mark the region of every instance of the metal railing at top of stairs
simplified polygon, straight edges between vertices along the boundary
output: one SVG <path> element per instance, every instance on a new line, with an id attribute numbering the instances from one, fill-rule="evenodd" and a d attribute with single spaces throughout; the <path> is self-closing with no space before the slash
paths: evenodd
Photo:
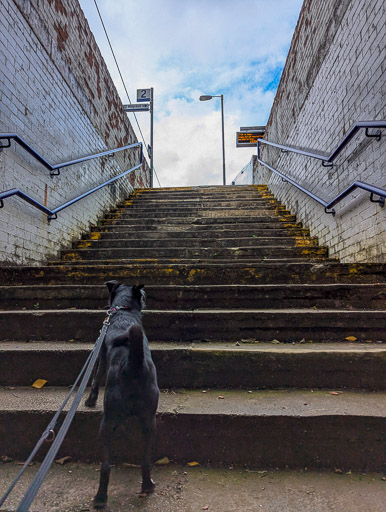
<path id="1" fill-rule="evenodd" d="M 361 181 L 355 181 L 342 192 L 329 202 L 325 201 L 292 179 L 262 160 L 260 144 L 265 144 L 280 149 L 284 152 L 291 152 L 305 156 L 321 160 L 324 167 L 333 167 L 333 161 L 342 151 L 356 134 L 359 130 L 364 129 L 367 137 L 372 137 L 379 141 L 381 138 L 381 128 L 386 128 L 386 121 L 365 121 L 357 122 L 335 149 L 328 155 L 313 151 L 301 149 L 296 147 L 284 145 L 262 139 L 259 139 L 257 143 L 257 158 L 258 162 L 266 167 L 274 173 L 281 177 L 283 181 L 289 183 L 316 201 L 324 207 L 326 213 L 335 215 L 335 210 L 331 208 L 357 188 L 370 192 L 370 201 L 377 203 L 383 207 L 385 203 L 386 194 L 386 190 Z M 376 133 L 370 133 L 369 129 L 377 129 Z M 374 199 L 374 196 L 379 196 L 379 199 Z"/>
<path id="2" fill-rule="evenodd" d="M 65 203 L 52 210 L 30 196 L 18 188 L 14 188 L 6 191 L 0 192 L 0 208 L 3 208 L 5 199 L 12 196 L 17 196 L 47 215 L 49 221 L 57 218 L 57 213 L 97 191 L 132 172 L 142 166 L 143 162 L 143 145 L 139 142 L 111 150 L 106 151 L 59 164 L 52 166 L 32 148 L 19 137 L 14 134 L 8 134 L 0 133 L 0 139 L 8 139 L 8 145 L 1 148 L 10 147 L 10 140 L 13 138 L 46 167 L 51 170 L 56 171 L 60 168 L 72 165 L 96 158 L 110 155 L 123 150 L 140 147 L 140 162 L 136 165 L 129 169 L 112 178 Z M 54 175 L 58 175 L 57 171 Z"/>

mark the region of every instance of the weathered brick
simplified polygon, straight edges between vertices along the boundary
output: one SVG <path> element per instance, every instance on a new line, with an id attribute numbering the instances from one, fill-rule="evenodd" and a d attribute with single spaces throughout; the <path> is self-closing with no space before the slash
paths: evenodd
<path id="1" fill-rule="evenodd" d="M 267 126 L 266 139 L 281 143 L 331 152 L 356 121 L 386 119 L 382 90 L 382 67 L 384 63 L 384 33 L 385 5 L 383 0 L 331 0 L 324 2 L 305 0 L 295 32 Z M 267 182 L 273 192 L 320 240 L 330 248 L 330 254 L 344 261 L 386 261 L 386 209 L 369 203 L 367 192 L 357 191 L 335 206 L 336 216 L 325 215 L 321 206 L 275 176 L 260 164 L 255 169 L 255 182 Z M 308 159 L 292 154 L 283 154 L 264 147 L 261 156 L 274 167 L 285 170 L 289 176 L 325 200 L 330 200 L 357 179 L 385 188 L 386 184 L 383 170 L 385 166 L 384 138 L 379 142 L 365 137 L 362 130 L 335 161 L 333 169 L 325 169 L 315 162 L 310 167 Z"/>
<path id="2" fill-rule="evenodd" d="M 3 0 L 2 9 L 7 11 L 7 16 L 0 17 L 0 131 L 17 133 L 52 164 L 69 160 L 136 141 L 136 136 L 125 113 L 114 85 L 77 0 L 63 0 L 59 2 L 42 2 L 38 0 Z M 8 236 L 8 243 L 1 246 L 0 260 L 15 263 L 33 262 L 37 264 L 54 256 L 63 246 L 67 246 L 93 223 L 110 207 L 131 191 L 129 179 L 113 188 L 109 187 L 60 213 L 58 220 L 48 223 L 45 215 L 15 197 L 4 200 L 4 207 L 0 212 L 0 231 Z M 103 160 L 95 161 L 63 169 L 61 176 L 51 179 L 47 170 L 13 142 L 12 147 L 0 153 L 0 175 L 1 189 L 20 188 L 43 204 L 46 198 L 48 207 L 53 208 L 130 167 L 136 159 L 129 160 L 117 155 L 113 162 Z M 144 169 L 135 171 L 132 183 L 136 186 L 148 183 L 148 168 L 146 163 Z M 90 48 L 89 55 L 92 66 L 85 65 L 84 48 Z"/>

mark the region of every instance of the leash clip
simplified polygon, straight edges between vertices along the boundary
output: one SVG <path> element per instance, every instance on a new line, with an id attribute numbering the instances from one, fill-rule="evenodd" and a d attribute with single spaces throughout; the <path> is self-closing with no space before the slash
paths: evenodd
<path id="1" fill-rule="evenodd" d="M 47 436 L 45 440 L 45 442 L 50 443 L 54 441 L 56 436 L 55 431 L 52 429 L 50 429 Z"/>

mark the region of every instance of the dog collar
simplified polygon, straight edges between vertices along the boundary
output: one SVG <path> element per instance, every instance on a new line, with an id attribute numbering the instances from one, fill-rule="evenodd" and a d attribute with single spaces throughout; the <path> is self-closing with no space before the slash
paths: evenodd
<path id="1" fill-rule="evenodd" d="M 120 310 L 125 309 L 130 309 L 126 306 L 116 306 L 118 307 L 110 308 L 108 312 L 108 313 L 112 314 Z"/>

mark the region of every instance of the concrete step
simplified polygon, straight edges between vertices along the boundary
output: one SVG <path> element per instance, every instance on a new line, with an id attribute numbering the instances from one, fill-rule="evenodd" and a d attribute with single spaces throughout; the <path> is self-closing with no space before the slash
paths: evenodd
<path id="1" fill-rule="evenodd" d="M 199 310 L 193 311 L 171 310 L 145 310 L 143 320 L 146 332 L 150 341 L 174 341 L 178 342 L 205 341 L 236 341 L 248 340 L 269 341 L 275 338 L 281 342 L 298 342 L 303 339 L 307 341 L 342 342 L 349 336 L 354 336 L 359 341 L 386 341 L 386 311 L 308 310 L 282 310 L 236 309 L 234 310 Z M 45 341 L 71 339 L 78 341 L 94 341 L 98 336 L 105 314 L 99 310 L 38 310 L 34 311 L 4 311 L 0 317 L 0 335 L 2 340 L 28 341 L 41 340 Z"/>
<path id="2" fill-rule="evenodd" d="M 259 237 L 255 236 L 235 238 L 203 238 L 181 237 L 175 238 L 172 236 L 168 238 L 156 238 L 152 239 L 146 238 L 121 238 L 107 239 L 105 238 L 96 240 L 90 239 L 80 241 L 73 243 L 73 249 L 82 249 L 91 248 L 95 249 L 104 248 L 128 248 L 132 247 L 139 248 L 147 248 L 167 246 L 173 248 L 179 247 L 190 248 L 212 248 L 259 247 L 263 246 L 300 247 L 317 246 L 317 239 L 298 237 Z"/>
<path id="3" fill-rule="evenodd" d="M 137 248 L 132 246 L 124 248 L 115 247 L 105 248 L 92 248 L 72 250 L 65 250 L 61 252 L 62 262 L 70 261 L 73 262 L 90 259 L 93 260 L 113 260 L 139 258 L 144 259 L 149 258 L 175 260 L 192 259 L 220 259 L 231 260 L 248 259 L 250 260 L 267 258 L 268 259 L 277 259 L 308 258 L 316 258 L 320 257 L 324 258 L 328 256 L 328 250 L 324 247 L 311 246 L 305 247 L 285 247 L 279 245 L 275 246 L 247 247 L 238 247 L 220 248 L 216 247 L 210 248 L 202 247 L 198 248 L 181 246 L 177 247 L 150 247 Z"/>
<path id="4" fill-rule="evenodd" d="M 233 188 L 229 186 L 222 187 L 224 186 L 217 187 L 213 186 L 205 187 L 189 187 L 146 189 L 139 189 L 135 191 L 135 197 L 145 197 L 149 198 L 154 197 L 161 198 L 170 196 L 175 198 L 180 196 L 183 197 L 193 196 L 204 197 L 211 197 L 209 196 L 217 197 L 221 196 L 232 197 L 241 196 L 239 197 L 270 194 L 266 185 L 252 185 L 239 188 Z"/>
<path id="5" fill-rule="evenodd" d="M 180 205 L 182 206 L 160 207 L 147 207 L 141 208 L 137 206 L 136 208 L 130 207 L 126 209 L 112 211 L 104 216 L 105 219 L 114 218 L 133 218 L 152 217 L 156 219 L 159 217 L 194 217 L 194 216 L 206 218 L 207 217 L 251 216 L 265 216 L 270 217 L 277 213 L 289 214 L 288 210 L 271 207 L 264 205 L 264 207 L 239 208 L 217 207 L 200 208 Z"/>
<path id="6" fill-rule="evenodd" d="M 171 460 L 251 465 L 270 468 L 339 468 L 343 470 L 377 471 L 383 469 L 384 451 L 385 398 L 383 392 L 347 391 L 331 395 L 330 390 L 266 390 L 214 390 L 176 390 L 162 392 L 157 415 L 158 432 L 154 455 L 156 459 L 167 455 Z M 69 389 L 45 387 L 41 389 L 11 387 L 0 389 L 0 402 L 2 406 L 0 417 L 0 453 L 22 460 L 26 458 Z M 89 410 L 81 404 L 58 456 L 69 456 L 82 461 L 99 461 L 101 456 L 98 448 L 97 437 L 101 416 L 102 396 L 96 408 Z M 126 424 L 130 431 L 129 437 L 124 431 L 114 442 L 114 453 L 118 460 L 139 461 L 142 449 L 142 437 L 137 423 L 134 419 Z"/>
<path id="7" fill-rule="evenodd" d="M 141 228 L 150 225 L 165 225 L 185 226 L 188 230 L 190 226 L 205 225 L 227 226 L 236 224 L 245 223 L 244 230 L 247 225 L 263 223 L 268 224 L 273 227 L 282 222 L 289 224 L 293 224 L 296 220 L 295 216 L 288 216 L 282 217 L 274 216 L 270 217 L 266 215 L 261 216 L 257 215 L 233 216 L 233 215 L 217 217 L 189 216 L 181 215 L 183 216 L 149 217 L 140 217 Z M 111 225 L 131 224 L 135 223 L 138 227 L 138 221 L 135 216 L 125 218 L 121 218 L 117 216 L 117 218 L 104 219 L 100 224 L 102 226 Z"/>
<path id="8" fill-rule="evenodd" d="M 321 283 L 325 284 L 340 283 L 385 283 L 386 264 L 343 264 L 332 261 L 321 261 L 316 263 L 303 261 L 302 263 L 292 262 L 287 263 L 279 262 L 262 262 L 245 265 L 241 263 L 234 262 L 231 267 L 219 263 L 190 265 L 178 264 L 163 265 L 155 264 L 106 265 L 102 264 L 85 266 L 75 264 L 64 265 L 60 264 L 43 266 L 12 266 L 0 268 L 0 281 L 3 285 L 72 284 L 101 284 L 113 278 L 129 284 L 142 283 L 146 285 L 175 284 L 205 285 L 212 284 L 285 284 L 290 283 L 294 284 Z"/>
<path id="9" fill-rule="evenodd" d="M 252 307 L 260 309 L 292 308 L 331 309 L 374 309 L 383 310 L 386 298 L 386 285 L 368 284 L 356 284 L 274 285 L 152 285 L 146 286 L 146 301 L 148 309 L 182 309 L 239 308 Z M 43 285 L 27 286 L 0 286 L 0 310 L 33 309 L 105 309 L 108 301 L 106 285 Z"/>
<path id="10" fill-rule="evenodd" d="M 83 240 L 104 240 L 121 239 L 130 240 L 135 239 L 148 240 L 161 239 L 174 240 L 180 238 L 202 238 L 206 240 L 221 239 L 221 240 L 242 238 L 246 239 L 251 238 L 273 238 L 271 239 L 294 237 L 300 240 L 309 240 L 309 230 L 298 228 L 286 228 L 282 225 L 278 225 L 274 228 L 262 227 L 258 229 L 243 229 L 242 225 L 239 228 L 235 225 L 233 229 L 221 229 L 209 227 L 204 228 L 200 226 L 194 228 L 190 227 L 188 232 L 184 229 L 171 229 L 167 230 L 165 226 L 163 230 L 156 229 L 142 230 L 126 229 L 122 226 L 111 226 L 102 231 L 98 227 L 94 227 L 90 234 L 84 235 Z"/>
<path id="11" fill-rule="evenodd" d="M 266 343 L 229 343 L 209 342 L 205 344 L 151 342 L 150 347 L 157 370 L 159 386 L 163 388 L 174 388 L 179 387 L 204 389 L 211 388 L 246 389 L 317 388 L 386 390 L 386 347 L 380 344 L 340 343 L 320 343 L 288 344 Z M 93 345 L 92 343 L 54 342 L 35 341 L 37 342 L 1 342 L 0 347 L 0 386 L 30 386 L 39 378 L 46 380 L 49 386 L 71 386 L 82 368 Z"/>
<path id="12" fill-rule="evenodd" d="M 254 258 L 238 258 L 237 260 L 230 258 L 185 258 L 181 259 L 171 258 L 123 258 L 119 259 L 103 260 L 105 266 L 111 266 L 122 265 L 127 267 L 140 264 L 147 265 L 147 264 L 156 266 L 161 265 L 163 266 L 176 264 L 181 265 L 210 265 L 214 263 L 230 266 L 235 263 L 247 266 L 255 263 L 259 261 L 267 263 L 276 262 L 283 264 L 291 263 L 300 263 L 306 261 L 315 262 L 326 261 L 322 256 L 311 257 L 288 257 L 290 258 L 280 257 L 270 258 L 266 257 L 258 259 Z M 101 259 L 86 259 L 75 261 L 80 266 L 86 267 L 98 265 Z M 63 267 L 73 266 L 73 260 L 63 261 L 59 264 Z M 58 261 L 52 261 L 47 263 L 54 266 L 58 265 Z"/>
<path id="13" fill-rule="evenodd" d="M 154 234 L 158 234 L 169 237 L 176 233 L 177 237 L 179 233 L 186 237 L 216 237 L 230 235 L 233 237 L 258 235 L 268 236 L 270 232 L 274 236 L 283 234 L 294 236 L 309 236 L 309 231 L 302 228 L 299 224 L 283 223 L 265 223 L 258 224 L 254 223 L 244 224 L 227 224 L 223 225 L 209 224 L 191 224 L 187 226 L 183 224 L 160 224 L 150 223 L 146 225 L 141 225 L 138 231 L 138 223 L 127 223 L 115 224 L 111 222 L 107 223 L 102 223 L 98 226 L 93 226 L 91 230 L 91 235 L 97 238 L 104 234 L 111 235 L 118 233 L 120 237 L 123 235 L 128 237 L 132 236 L 136 237 L 143 233 Z"/>
<path id="14" fill-rule="evenodd" d="M 295 470 L 280 470 L 251 467 L 239 467 L 232 465 L 221 467 L 178 465 L 172 462 L 165 465 L 156 464 L 152 470 L 152 477 L 156 483 L 155 492 L 148 498 L 139 497 L 139 467 L 129 467 L 128 463 L 116 464 L 112 469 L 109 491 L 108 510 L 116 512 L 140 511 L 153 512 L 195 512 L 205 510 L 221 512 L 275 512 L 279 511 L 292 512 L 306 511 L 329 512 L 334 510 L 356 512 L 370 511 L 382 512 L 384 508 L 384 482 L 380 473 L 363 474 L 351 471 L 342 472 L 338 467 L 335 471 Z M 100 465 L 96 463 L 81 463 L 72 461 L 63 466 L 54 463 L 47 476 L 44 491 L 38 494 L 33 503 L 31 510 L 50 512 L 65 512 L 91 511 L 91 503 L 98 486 Z M 21 468 L 16 461 L 0 465 L 0 495 L 4 492 Z M 23 495 L 24 487 L 20 484 L 7 501 L 5 511 L 15 511 Z M 31 482 L 40 464 L 27 468 L 25 480 Z"/>
<path id="15" fill-rule="evenodd" d="M 172 207 L 183 207 L 181 206 L 203 209 L 215 207 L 228 208 L 251 208 L 272 205 L 277 205 L 281 204 L 273 199 L 267 199 L 256 196 L 256 197 L 241 198 L 237 199 L 232 198 L 226 199 L 213 198 L 205 199 L 207 198 L 179 199 L 149 199 L 140 196 L 130 200 L 125 201 L 117 206 L 113 211 L 120 210 L 130 207 L 132 209 L 151 207 L 157 208 Z"/>

